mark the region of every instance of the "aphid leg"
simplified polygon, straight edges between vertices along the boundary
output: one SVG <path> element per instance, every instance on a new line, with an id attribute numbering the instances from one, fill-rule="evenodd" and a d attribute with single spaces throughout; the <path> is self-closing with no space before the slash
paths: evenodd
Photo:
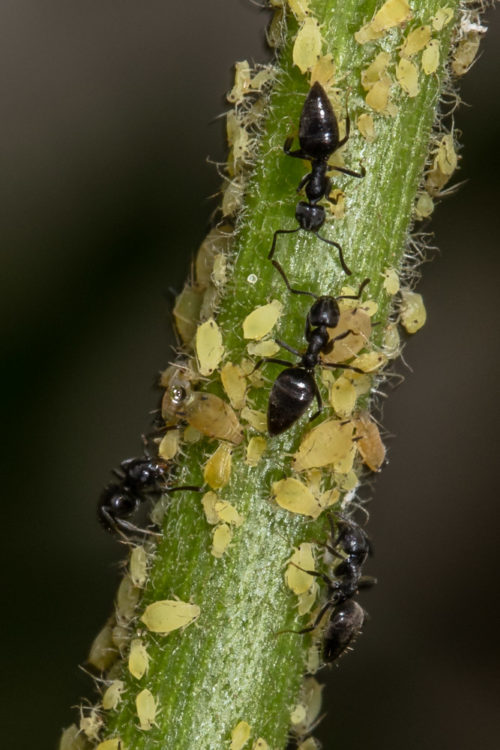
<path id="1" fill-rule="evenodd" d="M 276 343 L 281 347 L 285 349 L 291 353 L 299 357 L 301 356 L 300 352 L 290 346 L 281 340 L 279 339 L 275 339 Z M 278 362 L 278 360 L 272 360 L 268 359 L 267 361 L 273 361 Z M 290 364 L 292 363 L 288 363 L 286 364 Z"/>
<path id="2" fill-rule="evenodd" d="M 276 260 L 271 260 L 273 265 L 282 277 L 289 291 L 294 294 L 305 295 L 310 296 L 317 300 L 318 297 L 319 296 L 309 291 L 296 289 L 291 286 L 287 277 L 282 267 Z"/>
<path id="3" fill-rule="evenodd" d="M 316 236 L 325 243 L 335 247 L 338 249 L 340 262 L 344 271 L 346 275 L 350 275 L 353 273 L 346 264 L 344 259 L 343 252 L 342 248 L 340 244 L 334 241 L 328 239 L 320 235 L 316 231 Z M 270 255 L 267 257 L 270 258 Z"/>
<path id="4" fill-rule="evenodd" d="M 273 240 L 271 248 L 267 257 L 270 261 L 272 259 L 275 251 L 276 246 L 277 236 L 281 234 L 290 234 L 299 231 L 300 227 L 295 228 L 297 229 L 291 230 L 276 230 L 273 237 Z"/>

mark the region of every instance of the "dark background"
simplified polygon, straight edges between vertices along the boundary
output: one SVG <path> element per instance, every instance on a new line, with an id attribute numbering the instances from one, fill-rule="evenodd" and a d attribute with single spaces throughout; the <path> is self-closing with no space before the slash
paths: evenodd
<path id="1" fill-rule="evenodd" d="M 266 16 L 246 0 L 111 2 L 7 0 L 0 6 L 0 41 L 2 281 L 0 292 L 4 403 L 2 469 L 3 578 L 2 735 L 10 748 L 55 748 L 60 730 L 76 718 L 70 707 L 91 693 L 89 681 L 78 668 L 110 610 L 122 550 L 96 524 L 94 510 L 99 491 L 120 459 L 137 453 L 157 397 L 151 384 L 170 356 L 169 289 L 179 290 L 215 203 L 206 198 L 218 190 L 219 178 L 206 159 L 224 160 L 223 126 L 213 119 L 226 109 L 222 93 L 231 87 L 231 65 L 239 58 L 265 59 L 262 29 Z M 498 669 L 498 410 L 494 397 L 499 374 L 498 311 L 498 65 L 499 23 L 489 12 L 490 33 L 474 68 L 463 80 L 462 96 L 472 106 L 460 108 L 455 118 L 465 147 L 457 180 L 469 179 L 460 192 L 440 205 L 432 226 L 441 254 L 424 271 L 423 291 L 429 316 L 427 325 L 406 347 L 406 381 L 387 401 L 383 423 L 398 439 L 390 441 L 390 462 L 376 483 L 369 527 L 377 552 L 369 570 L 380 578 L 378 587 L 362 596 L 372 618 L 354 652 L 328 674 L 330 714 L 316 733 L 327 747 L 438 750 L 497 749 L 500 731 Z"/>

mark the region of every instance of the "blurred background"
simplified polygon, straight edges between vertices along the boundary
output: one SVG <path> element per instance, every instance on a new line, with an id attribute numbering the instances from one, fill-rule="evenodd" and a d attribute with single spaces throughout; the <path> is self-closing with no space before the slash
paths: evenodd
<path id="1" fill-rule="evenodd" d="M 241 59 L 267 60 L 262 34 L 267 15 L 246 0 L 176 3 L 154 0 L 147 3 L 8 0 L 0 6 L 0 93 L 4 113 L 0 122 L 2 255 L 0 314 L 4 415 L 2 535 L 3 604 L 2 735 L 17 749 L 56 748 L 61 728 L 73 722 L 79 697 L 91 695 L 91 683 L 78 667 L 111 609 L 122 549 L 96 525 L 95 503 L 112 467 L 140 450 L 140 434 L 147 429 L 158 398 L 153 382 L 170 357 L 172 290 L 180 290 L 192 256 L 205 233 L 220 180 L 205 158 L 224 160 L 223 93 L 231 87 L 233 61 Z M 465 148 L 457 180 L 469 181 L 439 207 L 432 225 L 440 255 L 424 269 L 423 292 L 429 323 L 405 348 L 405 383 L 389 396 L 383 422 L 391 434 L 389 463 L 375 483 L 369 529 L 376 553 L 368 572 L 378 575 L 379 585 L 361 599 L 372 616 L 354 652 L 320 677 L 330 682 L 324 706 L 333 706 L 316 734 L 327 748 L 405 750 L 497 749 L 500 732 L 498 607 L 498 407 L 494 397 L 499 374 L 498 131 L 500 98 L 491 82 L 498 80 L 499 20 L 489 11 L 486 21 L 490 28 L 480 58 L 461 84 L 464 105 L 455 115 Z"/>

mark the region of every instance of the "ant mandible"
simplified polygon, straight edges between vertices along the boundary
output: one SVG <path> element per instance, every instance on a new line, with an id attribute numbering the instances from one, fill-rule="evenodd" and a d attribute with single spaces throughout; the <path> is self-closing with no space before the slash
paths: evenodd
<path id="1" fill-rule="evenodd" d="M 338 299 L 359 299 L 365 287 L 370 280 L 366 279 L 361 283 L 357 295 L 319 296 L 311 292 L 292 288 L 283 270 L 277 261 L 272 262 L 279 271 L 291 293 L 312 296 L 315 300 L 306 316 L 305 337 L 309 345 L 303 354 L 278 339 L 279 345 L 300 358 L 298 364 L 294 366 L 288 361 L 277 358 L 262 358 L 256 365 L 256 369 L 266 362 L 280 364 L 286 368 L 277 377 L 271 389 L 268 406 L 267 419 L 268 432 L 272 436 L 280 434 L 288 429 L 301 417 L 316 397 L 318 408 L 310 420 L 318 416 L 322 408 L 322 399 L 314 375 L 314 369 L 320 362 L 320 354 L 327 354 L 332 351 L 335 342 L 344 338 L 354 331 L 348 330 L 331 339 L 328 330 L 338 326 L 340 315 Z M 360 369 L 346 364 L 321 362 L 322 366 L 333 369 L 341 368 L 363 373 Z"/>
<path id="2" fill-rule="evenodd" d="M 346 114 L 346 132 L 344 138 L 339 139 L 338 122 L 327 94 L 319 82 L 315 82 L 307 96 L 301 114 L 299 126 L 299 149 L 291 151 L 293 137 L 286 138 L 283 151 L 289 156 L 311 161 L 311 171 L 302 178 L 297 189 L 297 193 L 305 186 L 307 201 L 300 201 L 296 208 L 295 217 L 299 224 L 298 228 L 291 230 L 282 229 L 275 231 L 268 259 L 273 260 L 278 235 L 295 233 L 301 229 L 315 233 L 320 240 L 338 249 L 340 262 L 345 273 L 351 276 L 351 272 L 345 262 L 341 245 L 318 234 L 326 219 L 325 207 L 316 204 L 323 198 L 330 200 L 331 180 L 327 175 L 327 170 L 334 170 L 358 178 L 364 177 L 365 170 L 358 172 L 342 167 L 328 165 L 328 158 L 348 141 L 350 133 L 350 117 Z"/>
<path id="3" fill-rule="evenodd" d="M 143 458 L 128 458 L 121 462 L 119 469 L 112 470 L 120 481 L 108 484 L 104 489 L 99 499 L 97 508 L 98 518 L 105 530 L 111 533 L 121 533 L 126 536 L 136 534 L 156 534 L 151 531 L 140 529 L 128 520 L 138 508 L 140 504 L 163 493 L 169 493 L 182 490 L 193 491 L 200 491 L 199 487 L 189 486 L 167 487 L 166 483 L 169 473 L 168 465 L 147 455 Z"/>

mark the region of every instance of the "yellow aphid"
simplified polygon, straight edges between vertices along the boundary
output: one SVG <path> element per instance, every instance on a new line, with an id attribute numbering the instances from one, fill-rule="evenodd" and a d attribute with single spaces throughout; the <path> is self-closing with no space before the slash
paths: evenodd
<path id="1" fill-rule="evenodd" d="M 335 65 L 332 54 L 328 54 L 319 58 L 312 69 L 310 81 L 311 88 L 316 81 L 321 84 L 323 88 L 327 89 L 333 81 L 335 73 Z"/>
<path id="2" fill-rule="evenodd" d="M 120 584 L 117 592 L 116 603 L 116 611 L 117 619 L 127 622 L 134 617 L 136 607 L 140 597 L 140 591 L 133 583 L 129 575 L 125 575 Z"/>
<path id="3" fill-rule="evenodd" d="M 313 737 L 309 737 L 304 741 L 297 746 L 297 750 L 320 750 L 321 745 L 318 740 Z"/>
<path id="4" fill-rule="evenodd" d="M 366 104 L 376 112 L 383 113 L 387 110 L 389 101 L 389 94 L 392 83 L 391 77 L 385 73 L 381 79 L 374 84 L 365 97 Z"/>
<path id="5" fill-rule="evenodd" d="M 304 73 L 313 68 L 322 53 L 322 46 L 323 42 L 319 25 L 316 19 L 312 18 L 306 18 L 303 23 L 295 39 L 293 50 L 293 63 Z"/>
<path id="6" fill-rule="evenodd" d="M 306 660 L 306 670 L 310 675 L 315 674 L 319 670 L 322 665 L 321 652 L 317 645 L 318 644 L 313 644 L 308 650 Z"/>
<path id="7" fill-rule="evenodd" d="M 445 6 L 437 11 L 435 15 L 432 19 L 432 26 L 435 31 L 441 31 L 444 27 L 450 23 L 453 18 L 454 14 L 454 10 L 449 6 Z"/>
<path id="8" fill-rule="evenodd" d="M 274 483 L 273 482 L 272 489 L 273 496 L 280 507 L 293 513 L 309 516 L 316 519 L 320 514 L 322 510 L 319 504 L 308 487 L 300 481 L 294 478 L 287 478 Z"/>
<path id="9" fill-rule="evenodd" d="M 248 62 L 244 60 L 235 63 L 235 67 L 234 86 L 227 96 L 227 100 L 232 103 L 240 102 L 244 96 L 250 89 L 251 70 Z"/>
<path id="10" fill-rule="evenodd" d="M 265 412 L 254 410 L 245 406 L 241 412 L 241 417 L 253 427 L 256 431 L 261 432 L 267 432 L 267 416 Z"/>
<path id="11" fill-rule="evenodd" d="M 229 525 L 225 523 L 217 525 L 214 531 L 211 552 L 214 557 L 221 558 L 227 549 L 232 539 L 233 533 Z"/>
<path id="12" fill-rule="evenodd" d="M 318 501 L 321 508 L 323 510 L 337 503 L 340 498 L 340 492 L 336 489 L 330 489 L 320 494 Z M 337 462 L 334 466 L 335 473 L 337 471 Z M 355 446 L 354 445 L 350 452 L 355 451 Z"/>
<path id="13" fill-rule="evenodd" d="M 421 61 L 423 72 L 427 75 L 435 73 L 439 67 L 440 55 L 440 48 L 438 40 L 431 40 L 422 54 L 422 61 Z"/>
<path id="14" fill-rule="evenodd" d="M 227 263 L 225 255 L 222 253 L 218 253 L 215 257 L 211 276 L 211 280 L 216 287 L 221 287 L 226 283 L 227 279 Z"/>
<path id="15" fill-rule="evenodd" d="M 213 318 L 210 319 L 198 326 L 196 333 L 196 352 L 200 374 L 204 376 L 208 376 L 216 369 L 220 362 L 224 353 L 224 347 L 222 341 L 222 334 L 217 324 Z"/>
<path id="16" fill-rule="evenodd" d="M 166 432 L 158 446 L 158 453 L 161 458 L 166 461 L 172 460 L 178 452 L 180 441 L 180 430 L 172 429 Z"/>
<path id="17" fill-rule="evenodd" d="M 304 722 L 306 715 L 306 707 L 301 704 L 297 704 L 292 710 L 290 714 L 290 721 L 293 727 L 295 731 L 295 725 L 297 725 Z"/>
<path id="18" fill-rule="evenodd" d="M 147 689 L 144 689 L 137 695 L 135 700 L 137 713 L 139 720 L 141 730 L 147 731 L 150 730 L 155 723 L 155 719 L 157 711 L 157 704 L 155 699 L 151 692 Z"/>
<path id="19" fill-rule="evenodd" d="M 177 600 L 159 600 L 147 606 L 141 618 L 140 619 L 150 631 L 161 634 L 166 635 L 180 628 L 186 627 L 193 623 L 200 615 L 200 609 L 198 605 L 184 602 Z"/>
<path id="20" fill-rule="evenodd" d="M 311 12 L 309 5 L 309 0 L 287 0 L 289 8 L 298 20 L 301 21 L 305 19 Z"/>
<path id="21" fill-rule="evenodd" d="M 318 595 L 319 588 L 316 582 L 313 583 L 309 590 L 299 595 L 298 596 L 298 600 L 297 613 L 301 616 L 309 612 L 313 607 Z"/>
<path id="22" fill-rule="evenodd" d="M 312 468 L 334 464 L 343 459 L 348 455 L 352 444 L 353 426 L 351 422 L 346 423 L 333 419 L 328 419 L 309 431 L 303 439 L 298 450 L 294 455 L 292 464 L 294 471 L 301 471 Z"/>
<path id="23" fill-rule="evenodd" d="M 363 302 L 361 306 L 361 310 L 367 314 L 370 318 L 374 316 L 378 311 L 378 303 L 372 299 L 368 299 Z"/>
<path id="24" fill-rule="evenodd" d="M 410 98 L 414 97 L 419 93 L 418 76 L 418 70 L 415 64 L 406 58 L 401 58 L 396 67 L 396 77 L 400 85 Z"/>
<path id="25" fill-rule="evenodd" d="M 383 286 L 386 291 L 390 296 L 395 295 L 399 291 L 400 285 L 399 280 L 399 276 L 397 270 L 393 268 L 387 268 L 382 274 L 384 278 Z"/>
<path id="26" fill-rule="evenodd" d="M 129 570 L 131 579 L 134 586 L 142 588 L 145 584 L 147 572 L 147 557 L 145 548 L 140 545 L 133 548 L 130 557 Z"/>
<path id="27" fill-rule="evenodd" d="M 258 738 L 254 744 L 252 750 L 269 750 L 269 746 L 265 739 L 261 738 Z"/>
<path id="28" fill-rule="evenodd" d="M 223 367 L 220 374 L 223 387 L 234 409 L 241 409 L 244 405 L 245 401 L 246 383 L 245 376 L 240 366 L 227 362 Z"/>
<path id="29" fill-rule="evenodd" d="M 349 379 L 343 376 L 341 376 L 334 382 L 330 391 L 330 402 L 336 413 L 340 417 L 344 418 L 349 416 L 352 412 L 356 403 L 357 395 L 355 387 Z"/>
<path id="30" fill-rule="evenodd" d="M 86 750 L 88 746 L 87 741 L 75 724 L 72 724 L 62 732 L 62 733 L 59 745 L 59 750 Z"/>
<path id="31" fill-rule="evenodd" d="M 422 295 L 408 290 L 401 291 L 402 298 L 401 311 L 401 322 L 408 333 L 415 333 L 426 323 L 426 311 L 423 300 Z"/>
<path id="32" fill-rule="evenodd" d="M 357 396 L 358 398 L 363 395 L 370 392 L 372 384 L 372 377 L 368 374 L 364 374 L 358 373 L 351 371 L 347 371 L 344 373 L 344 377 L 347 377 L 353 384 L 356 390 Z"/>
<path id="33" fill-rule="evenodd" d="M 113 643 L 116 647 L 122 656 L 128 647 L 130 640 L 130 634 L 129 630 L 127 626 L 119 625 L 115 625 L 112 630 L 112 637 Z"/>
<path id="34" fill-rule="evenodd" d="M 251 342 L 247 345 L 247 349 L 248 353 L 252 356 L 267 357 L 271 357 L 275 355 L 279 351 L 280 347 L 273 339 L 267 339 L 262 341 L 256 342 Z"/>
<path id="35" fill-rule="evenodd" d="M 210 491 L 205 493 L 201 500 L 207 522 L 212 525 L 216 525 L 220 520 L 218 515 L 215 509 L 215 506 L 218 501 L 218 497 L 215 492 Z"/>
<path id="36" fill-rule="evenodd" d="M 369 142 L 373 142 L 376 136 L 375 127 L 374 123 L 373 118 L 370 114 L 365 113 L 360 115 L 357 121 L 357 126 L 359 131 L 364 138 Z"/>
<path id="37" fill-rule="evenodd" d="M 146 648 L 140 638 L 136 638 L 131 641 L 128 663 L 128 671 L 137 679 L 141 679 L 147 671 L 149 666 L 149 656 Z"/>
<path id="38" fill-rule="evenodd" d="M 217 501 L 215 505 L 215 511 L 220 521 L 240 527 L 243 522 L 243 517 L 239 514 L 234 506 L 227 501 Z"/>
<path id="39" fill-rule="evenodd" d="M 273 300 L 271 303 L 258 307 L 251 312 L 243 321 L 243 334 L 245 339 L 249 339 L 260 340 L 271 331 L 281 315 L 283 308 L 283 304 L 277 300 Z"/>
<path id="40" fill-rule="evenodd" d="M 87 661 L 91 665 L 100 671 L 106 671 L 111 666 L 118 656 L 118 652 L 113 643 L 112 634 L 113 626 L 111 618 L 105 625 L 95 638 L 91 646 Z"/>
<path id="41" fill-rule="evenodd" d="M 203 297 L 202 291 L 187 284 L 177 297 L 173 311 L 174 319 L 176 328 L 183 343 L 189 345 L 192 341 L 195 335 Z"/>
<path id="42" fill-rule="evenodd" d="M 335 189 L 330 192 L 329 198 L 329 208 L 331 213 L 336 219 L 340 219 L 344 217 L 345 213 L 345 195 L 343 191 L 339 189 Z"/>
<path id="43" fill-rule="evenodd" d="M 388 359 L 393 359 L 399 355 L 401 348 L 400 338 L 397 324 L 391 323 L 385 327 L 382 343 L 382 350 Z"/>
<path id="44" fill-rule="evenodd" d="M 344 492 L 349 492 L 355 489 L 359 485 L 359 480 L 355 472 L 351 470 L 347 474 L 343 475 L 336 474 L 336 478 L 337 484 L 340 490 Z"/>
<path id="45" fill-rule="evenodd" d="M 214 268 L 215 258 L 219 255 L 223 256 L 229 249 L 232 240 L 231 235 L 232 229 L 230 225 L 226 224 L 212 229 L 207 235 L 200 246 L 195 261 L 195 274 L 197 285 L 205 289 L 212 280 L 212 276 Z"/>
<path id="46" fill-rule="evenodd" d="M 432 197 L 426 192 L 422 192 L 418 197 L 415 206 L 415 214 L 418 219 L 428 218 L 434 211 L 434 203 Z"/>
<path id="47" fill-rule="evenodd" d="M 95 750 L 127 750 L 123 742 L 120 738 L 110 738 L 98 744 Z"/>
<path id="48" fill-rule="evenodd" d="M 444 135 L 441 140 L 435 158 L 434 164 L 444 175 L 452 175 L 456 168 L 458 159 L 454 146 L 454 138 L 452 133 Z"/>
<path id="49" fill-rule="evenodd" d="M 191 425 L 187 425 L 183 432 L 183 440 L 189 444 L 193 444 L 199 441 L 202 437 L 202 433 Z"/>
<path id="50" fill-rule="evenodd" d="M 285 573 L 285 584 L 297 595 L 304 593 L 309 590 L 314 582 L 315 578 L 304 571 L 308 570 L 315 571 L 315 562 L 312 550 L 314 546 L 310 543 L 302 543 L 294 552 L 288 562 L 288 566 Z"/>
<path id="51" fill-rule="evenodd" d="M 120 702 L 122 693 L 126 687 L 122 680 L 114 680 L 107 688 L 102 697 L 102 705 L 105 710 L 111 710 L 116 709 Z"/>
<path id="52" fill-rule="evenodd" d="M 367 352 L 355 358 L 352 362 L 352 366 L 360 369 L 365 373 L 373 372 L 379 369 L 385 365 L 387 361 L 387 357 L 383 354 L 379 352 L 371 351 L 372 352 Z"/>
<path id="53" fill-rule="evenodd" d="M 358 439 L 356 444 L 363 461 L 372 471 L 379 471 L 385 459 L 386 450 L 381 438 L 379 430 L 376 424 L 370 417 L 368 413 L 364 412 L 355 420 L 356 436 Z"/>
<path id="54" fill-rule="evenodd" d="M 329 329 L 330 336 L 334 338 L 348 331 L 354 332 L 342 339 L 335 341 L 331 352 L 323 356 L 323 360 L 328 363 L 343 362 L 351 358 L 367 345 L 371 334 L 372 328 L 370 317 L 364 309 L 358 307 L 356 308 L 343 310 L 340 315 L 338 325 L 333 329 Z"/>
<path id="55" fill-rule="evenodd" d="M 273 14 L 273 16 L 266 30 L 266 40 L 271 48 L 276 48 L 283 42 L 285 30 L 285 19 L 286 15 L 284 9 L 278 4 L 272 3 L 270 4 L 275 5 L 276 9 Z"/>
<path id="56" fill-rule="evenodd" d="M 98 741 L 98 735 L 104 723 L 96 708 L 92 708 L 88 715 L 82 715 L 79 724 L 80 731 L 84 733 L 91 741 Z"/>
<path id="57" fill-rule="evenodd" d="M 276 76 L 276 72 L 274 66 L 271 64 L 263 67 L 252 77 L 250 84 L 252 91 L 262 91 L 266 85 L 272 82 Z"/>
<path id="58" fill-rule="evenodd" d="M 403 24 L 412 17 L 411 10 L 406 0 L 387 0 L 369 23 L 364 26 L 354 35 L 357 42 L 361 44 L 380 38 L 386 30 Z"/>
<path id="59" fill-rule="evenodd" d="M 228 182 L 227 182 L 223 191 L 222 206 L 222 213 L 224 217 L 231 217 L 240 208 L 243 198 L 244 187 L 241 179 L 236 178 Z M 200 317 L 202 311 L 200 308 Z"/>
<path id="60" fill-rule="evenodd" d="M 400 56 L 410 58 L 426 47 L 431 38 L 431 27 L 428 25 L 423 25 L 413 30 L 409 33 L 402 46 L 400 52 Z"/>
<path id="61" fill-rule="evenodd" d="M 232 460 L 232 448 L 228 443 L 222 442 L 208 460 L 205 465 L 203 474 L 205 482 L 213 489 L 220 489 L 228 484 L 231 476 Z"/>
<path id="62" fill-rule="evenodd" d="M 370 65 L 361 72 L 361 82 L 364 89 L 368 91 L 381 79 L 387 68 L 391 59 L 390 53 L 382 51 L 378 54 Z"/>
<path id="63" fill-rule="evenodd" d="M 353 442 L 347 454 L 343 458 L 338 461 L 334 463 L 333 467 L 335 474 L 340 474 L 344 475 L 350 472 L 352 469 L 355 457 L 357 453 L 357 443 Z M 334 491 L 330 491 L 330 494 L 334 495 Z"/>
<path id="64" fill-rule="evenodd" d="M 324 686 L 317 682 L 314 677 L 307 677 L 304 682 L 300 694 L 301 705 L 305 708 L 305 714 L 304 718 L 301 722 L 297 722 L 298 725 L 294 727 L 295 732 L 300 735 L 306 734 L 312 726 L 320 713 L 322 700 L 322 693 Z"/>
<path id="65" fill-rule="evenodd" d="M 222 440 L 227 440 L 237 445 L 243 440 L 243 430 L 231 406 L 214 394 L 199 392 L 193 395 L 193 399 L 187 408 L 187 419 L 190 425 L 209 437 Z"/>
<path id="66" fill-rule="evenodd" d="M 246 457 L 246 462 L 249 466 L 254 467 L 258 464 L 261 458 L 267 447 L 267 442 L 265 438 L 257 436 L 253 436 L 255 437 L 250 438 L 247 448 Z"/>
<path id="67" fill-rule="evenodd" d="M 233 729 L 231 732 L 231 741 L 230 750 L 241 750 L 244 746 L 250 737 L 251 733 L 251 728 L 249 724 L 244 721 L 240 721 Z"/>

